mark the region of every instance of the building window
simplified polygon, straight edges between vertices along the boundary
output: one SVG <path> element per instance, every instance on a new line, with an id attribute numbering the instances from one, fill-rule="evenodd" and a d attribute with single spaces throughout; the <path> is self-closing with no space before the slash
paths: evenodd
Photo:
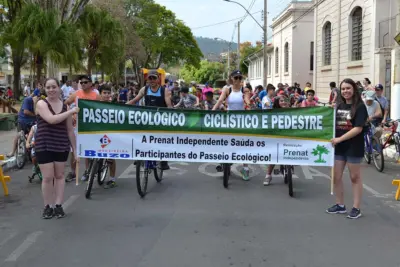
<path id="1" fill-rule="evenodd" d="M 313 71 L 314 69 L 314 42 L 311 42 L 310 45 L 310 71 Z"/>
<path id="2" fill-rule="evenodd" d="M 277 47 L 275 50 L 275 74 L 278 74 L 279 72 L 279 51 Z"/>
<path id="3" fill-rule="evenodd" d="M 323 51 L 323 61 L 324 65 L 331 65 L 331 39 L 332 35 L 331 28 L 331 23 L 329 22 L 327 22 L 323 28 L 323 46 L 324 44 Z"/>
<path id="4" fill-rule="evenodd" d="M 360 7 L 356 7 L 352 13 L 351 18 L 351 60 L 355 61 L 363 59 L 362 58 L 362 8 Z"/>
<path id="5" fill-rule="evenodd" d="M 289 45 L 286 41 L 284 49 L 284 71 L 285 73 L 289 72 Z"/>

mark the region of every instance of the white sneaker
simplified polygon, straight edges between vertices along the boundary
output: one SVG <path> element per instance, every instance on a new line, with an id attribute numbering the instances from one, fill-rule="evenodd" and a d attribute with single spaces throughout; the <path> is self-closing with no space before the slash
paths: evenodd
<path id="1" fill-rule="evenodd" d="M 265 178 L 264 182 L 263 183 L 264 186 L 266 186 L 270 185 L 272 178 L 272 176 L 271 175 L 267 175 Z"/>

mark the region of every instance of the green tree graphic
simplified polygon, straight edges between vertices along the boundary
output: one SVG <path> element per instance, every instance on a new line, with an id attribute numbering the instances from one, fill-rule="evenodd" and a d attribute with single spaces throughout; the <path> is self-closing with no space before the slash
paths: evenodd
<path id="1" fill-rule="evenodd" d="M 329 150 L 324 146 L 318 145 L 314 150 L 313 148 L 312 154 L 319 157 L 318 159 L 313 162 L 317 163 L 326 163 L 326 161 L 321 157 L 325 154 L 329 154 Z"/>

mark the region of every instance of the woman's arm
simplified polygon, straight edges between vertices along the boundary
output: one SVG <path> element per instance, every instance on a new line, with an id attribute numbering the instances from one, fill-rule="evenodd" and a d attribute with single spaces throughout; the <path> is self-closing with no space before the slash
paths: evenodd
<path id="1" fill-rule="evenodd" d="M 363 132 L 363 127 L 354 127 L 354 128 L 345 134 L 338 138 L 338 143 L 340 143 L 350 139 L 358 135 Z"/>
<path id="2" fill-rule="evenodd" d="M 165 90 L 165 101 L 168 108 L 172 108 L 173 107 L 171 99 L 171 93 L 167 88 L 163 89 Z"/>
<path id="3" fill-rule="evenodd" d="M 32 137 L 33 137 L 34 127 L 31 127 L 29 134 L 27 138 L 26 144 L 26 148 L 27 148 L 29 149 L 31 145 Z"/>
<path id="4" fill-rule="evenodd" d="M 217 102 L 212 109 L 213 110 L 217 110 L 220 106 L 222 103 L 226 98 L 228 94 L 227 92 L 229 89 L 230 88 L 225 88 L 222 92 L 220 97 L 219 98 Z"/>
<path id="5" fill-rule="evenodd" d="M 74 107 L 74 108 L 60 114 L 54 115 L 51 113 L 47 105 L 44 101 L 39 101 L 37 105 L 37 108 L 36 113 L 41 116 L 41 118 L 50 124 L 57 124 L 61 122 L 66 120 L 67 118 L 72 116 L 72 114 L 78 113 L 79 109 L 80 108 Z"/>
<path id="6" fill-rule="evenodd" d="M 77 156 L 76 143 L 76 137 L 74 131 L 74 129 L 72 121 L 72 117 L 69 117 L 67 120 L 66 125 L 67 123 L 67 128 L 69 140 L 72 148 L 72 150 L 75 156 L 75 160 Z"/>

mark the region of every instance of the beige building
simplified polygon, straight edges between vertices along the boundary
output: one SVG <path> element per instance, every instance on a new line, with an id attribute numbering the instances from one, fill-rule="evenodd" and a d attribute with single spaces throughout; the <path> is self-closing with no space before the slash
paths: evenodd
<path id="1" fill-rule="evenodd" d="M 314 30 L 315 40 L 315 61 L 314 82 L 317 93 L 322 99 L 327 99 L 329 95 L 329 83 L 334 81 L 339 84 L 344 78 L 351 78 L 357 81 L 362 81 L 367 76 L 373 84 L 384 84 L 386 97 L 390 98 L 391 76 L 391 50 L 395 44 L 396 26 L 395 22 L 398 8 L 396 0 L 314 0 L 316 6 L 314 12 L 315 26 Z"/>
<path id="2" fill-rule="evenodd" d="M 291 85 L 295 82 L 299 83 L 304 87 L 306 82 L 313 82 L 313 71 L 314 61 L 313 57 L 314 51 L 314 37 L 313 32 L 314 26 L 313 1 L 292 1 L 279 15 L 274 18 L 271 26 L 272 30 L 272 43 L 268 50 L 268 61 L 267 82 L 276 85 L 281 82 Z M 245 60 L 249 66 L 249 80 L 253 87 L 263 83 L 263 62 L 264 62 L 262 50 L 250 56 Z"/>

